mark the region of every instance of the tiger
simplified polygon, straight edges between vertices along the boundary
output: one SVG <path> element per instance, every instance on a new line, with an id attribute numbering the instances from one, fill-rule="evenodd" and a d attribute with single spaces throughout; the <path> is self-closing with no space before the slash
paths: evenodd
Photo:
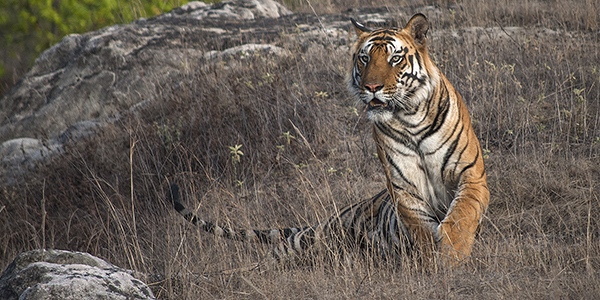
<path id="1" fill-rule="evenodd" d="M 352 69 L 348 81 L 348 90 L 366 106 L 368 118 L 373 122 L 372 133 L 379 159 L 385 173 L 388 191 L 400 218 L 407 228 L 416 248 L 429 259 L 438 260 L 444 265 L 455 265 L 470 255 L 476 236 L 489 203 L 489 192 L 481 147 L 472 126 L 468 110 L 461 96 L 436 66 L 428 54 L 426 43 L 426 35 L 429 29 L 429 23 L 426 17 L 420 13 L 413 16 L 404 28 L 388 28 L 372 30 L 352 19 L 358 38 L 353 48 Z"/>
<path id="2" fill-rule="evenodd" d="M 386 177 L 386 188 L 376 195 L 345 207 L 324 222 L 312 225 L 279 229 L 238 229 L 223 227 L 199 218 L 181 203 L 178 184 L 171 184 L 167 197 L 174 207 L 185 219 L 210 233 L 239 241 L 254 241 L 276 245 L 269 255 L 269 260 L 278 261 L 302 257 L 318 244 L 340 243 L 356 246 L 360 249 L 376 249 L 381 257 L 415 257 L 422 266 L 437 266 L 438 261 L 444 266 L 454 266 L 469 256 L 489 201 L 489 192 L 481 147 L 473 129 L 467 108 L 460 95 L 435 65 L 427 52 L 426 39 L 429 23 L 423 14 L 415 14 L 404 28 L 386 28 L 371 30 L 354 19 L 350 19 L 358 36 L 353 48 L 352 67 L 347 80 L 350 93 L 366 108 L 368 117 L 373 124 L 372 132 L 378 155 Z"/>

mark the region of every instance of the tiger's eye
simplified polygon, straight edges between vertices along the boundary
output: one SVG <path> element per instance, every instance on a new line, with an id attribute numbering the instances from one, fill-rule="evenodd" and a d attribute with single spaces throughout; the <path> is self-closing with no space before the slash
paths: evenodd
<path id="1" fill-rule="evenodd" d="M 368 55 L 362 54 L 360 54 L 358 58 L 359 58 L 359 59 L 362 63 L 366 64 L 368 63 L 369 59 Z"/>
<path id="2" fill-rule="evenodd" d="M 391 62 L 394 63 L 398 63 L 400 60 L 401 62 L 402 56 L 398 55 L 394 55 L 393 57 L 392 55 Z"/>

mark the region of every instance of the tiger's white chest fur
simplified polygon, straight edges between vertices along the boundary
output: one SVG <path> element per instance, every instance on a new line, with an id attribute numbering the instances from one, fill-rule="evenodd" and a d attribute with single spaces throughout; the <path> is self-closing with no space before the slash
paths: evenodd
<path id="1" fill-rule="evenodd" d="M 453 144 L 449 142 L 460 133 L 454 120 L 458 114 L 458 106 L 449 98 L 443 120 L 435 120 L 433 116 L 439 117 L 440 113 L 427 106 L 428 94 L 424 94 L 422 103 L 416 113 L 405 114 L 404 112 L 396 112 L 393 118 L 389 118 L 384 123 L 374 119 L 375 130 L 380 130 L 379 137 L 382 141 L 387 158 L 384 166 L 390 171 L 392 186 L 406 191 L 416 196 L 412 201 L 405 203 L 410 209 L 427 212 L 431 223 L 438 223 L 443 219 L 453 200 L 458 180 L 453 171 L 455 163 L 447 153 L 452 153 Z M 437 123 L 442 124 L 432 133 L 431 128 Z"/>

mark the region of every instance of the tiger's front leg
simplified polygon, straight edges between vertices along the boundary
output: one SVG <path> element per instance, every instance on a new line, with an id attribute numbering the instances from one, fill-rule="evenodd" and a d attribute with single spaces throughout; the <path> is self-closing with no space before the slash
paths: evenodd
<path id="1" fill-rule="evenodd" d="M 437 229 L 438 249 L 441 261 L 446 265 L 452 266 L 469 256 L 484 213 L 489 201 L 489 192 L 486 181 L 486 175 L 482 167 L 480 170 L 476 169 L 465 172 L 458 190 L 444 219 L 442 220 Z"/>

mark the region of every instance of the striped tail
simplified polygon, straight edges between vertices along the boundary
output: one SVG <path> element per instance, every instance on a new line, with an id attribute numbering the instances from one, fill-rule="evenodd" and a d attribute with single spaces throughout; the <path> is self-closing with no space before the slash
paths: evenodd
<path id="1" fill-rule="evenodd" d="M 312 229 L 312 226 L 302 227 L 292 227 L 280 229 L 267 229 L 263 230 L 251 229 L 238 229 L 227 227 L 222 227 L 208 221 L 199 218 L 190 210 L 185 207 L 180 201 L 180 192 L 177 184 L 172 184 L 166 198 L 172 203 L 176 211 L 182 215 L 185 219 L 203 230 L 216 236 L 228 238 L 233 240 L 242 241 L 258 242 L 268 244 L 275 244 L 283 241 L 291 237 L 300 232 Z"/>

